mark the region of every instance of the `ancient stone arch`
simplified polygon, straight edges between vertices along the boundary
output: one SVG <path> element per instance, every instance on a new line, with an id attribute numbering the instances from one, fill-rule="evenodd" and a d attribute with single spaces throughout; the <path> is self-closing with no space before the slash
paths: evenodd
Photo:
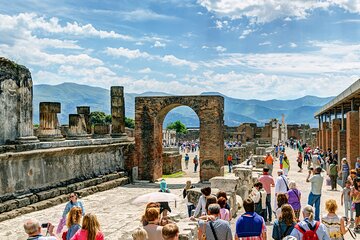
<path id="1" fill-rule="evenodd" d="M 193 109 L 198 116 L 200 121 L 200 164 L 200 181 L 206 181 L 215 176 L 222 176 L 223 172 L 222 168 L 224 162 L 223 158 L 224 154 L 224 144 L 223 131 L 224 123 L 223 119 L 224 111 L 224 98 L 221 96 L 168 96 L 164 97 L 136 97 L 135 102 L 135 129 L 136 163 L 138 167 L 139 179 L 154 181 L 162 176 L 162 126 L 166 114 L 174 108 L 180 106 L 187 106 Z"/>

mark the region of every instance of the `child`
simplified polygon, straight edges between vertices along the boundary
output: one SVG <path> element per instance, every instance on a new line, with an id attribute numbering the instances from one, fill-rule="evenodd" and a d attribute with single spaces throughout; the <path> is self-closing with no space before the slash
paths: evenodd
<path id="1" fill-rule="evenodd" d="M 145 229 L 141 228 L 136 228 L 132 234 L 133 240 L 146 240 L 148 239 L 148 235 Z"/>
<path id="2" fill-rule="evenodd" d="M 226 199 L 224 197 L 220 197 L 217 202 L 220 206 L 221 210 L 220 208 L 220 219 L 228 221 L 230 221 L 230 214 L 229 210 L 225 208 L 226 206 Z"/>
<path id="3" fill-rule="evenodd" d="M 341 206 L 344 206 L 346 222 L 346 225 L 349 219 L 348 216 L 349 216 L 349 212 L 350 210 L 350 214 L 351 220 L 349 221 L 354 221 L 353 216 L 352 201 L 350 196 L 351 188 L 351 183 L 348 179 L 345 183 L 345 186 L 342 191 L 341 200 Z"/>

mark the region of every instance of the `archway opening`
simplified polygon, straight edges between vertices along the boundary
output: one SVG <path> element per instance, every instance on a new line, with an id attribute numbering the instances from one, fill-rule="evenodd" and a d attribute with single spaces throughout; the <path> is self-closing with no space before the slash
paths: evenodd
<path id="1" fill-rule="evenodd" d="M 165 114 L 162 123 L 161 135 L 162 137 L 162 148 L 163 170 L 163 176 L 169 178 L 183 176 L 183 177 L 198 178 L 200 169 L 200 156 L 199 152 L 200 144 L 200 121 L 198 116 L 193 109 L 187 106 L 179 106 L 173 108 Z"/>

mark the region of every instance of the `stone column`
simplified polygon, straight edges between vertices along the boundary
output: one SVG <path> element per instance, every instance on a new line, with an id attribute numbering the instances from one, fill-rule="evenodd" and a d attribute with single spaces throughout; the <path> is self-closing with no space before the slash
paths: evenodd
<path id="1" fill-rule="evenodd" d="M 111 136 L 115 138 L 122 137 L 126 136 L 125 129 L 125 109 L 124 92 L 124 88 L 121 86 L 112 86 L 111 89 L 111 103 L 112 125 L 112 132 Z"/>
<path id="2" fill-rule="evenodd" d="M 39 107 L 40 113 L 40 120 L 39 133 L 38 137 L 40 141 L 60 141 L 64 140 L 59 127 L 59 123 L 58 121 L 57 114 L 61 112 L 61 104 L 58 102 L 41 102 Z"/>
<path id="3" fill-rule="evenodd" d="M 332 121 L 331 136 L 331 148 L 334 153 L 336 149 L 337 151 L 338 149 L 338 134 L 340 130 L 341 126 L 341 120 L 339 119 L 335 119 Z"/>
<path id="4" fill-rule="evenodd" d="M 327 128 L 325 132 L 325 139 L 326 137 L 325 142 L 325 149 L 323 150 L 328 150 L 326 149 L 331 148 L 331 129 L 329 128 Z"/>
<path id="5" fill-rule="evenodd" d="M 338 147 L 337 146 L 338 154 L 338 159 L 340 160 L 345 157 L 346 157 L 347 152 L 346 154 L 347 149 L 346 144 L 347 144 L 346 135 L 346 131 L 344 130 L 342 130 L 338 132 L 338 141 L 337 139 Z"/>
<path id="6" fill-rule="evenodd" d="M 89 138 L 90 136 L 87 132 L 87 127 L 84 116 L 81 114 L 69 114 L 69 127 L 68 132 L 67 139 L 73 140 L 74 139 L 80 139 Z"/>
<path id="7" fill-rule="evenodd" d="M 359 112 L 357 111 L 348 111 L 346 115 L 346 150 L 347 154 L 346 154 L 348 162 L 350 163 L 350 167 L 353 168 L 355 167 L 356 158 L 358 157 L 359 153 Z"/>
<path id="8" fill-rule="evenodd" d="M 88 134 L 89 134 L 93 133 L 91 131 L 90 114 L 91 113 L 90 110 L 90 106 L 77 106 L 77 114 L 79 114 L 83 115 L 85 122 L 86 126 L 86 130 Z"/>
<path id="9" fill-rule="evenodd" d="M 322 133 L 321 140 L 322 141 L 321 144 L 321 148 L 325 150 L 326 148 L 326 131 L 328 128 L 328 124 L 327 122 L 323 122 L 322 124 L 322 128 L 321 133 Z"/>

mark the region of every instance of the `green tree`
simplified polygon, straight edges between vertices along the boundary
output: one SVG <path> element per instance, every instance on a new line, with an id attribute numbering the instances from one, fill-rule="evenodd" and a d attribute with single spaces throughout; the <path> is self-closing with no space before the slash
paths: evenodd
<path id="1" fill-rule="evenodd" d="M 183 134 L 187 133 L 187 129 L 186 127 L 181 121 L 177 120 L 177 121 L 171 123 L 167 125 L 166 129 L 175 130 L 176 130 L 177 133 L 183 133 Z"/>
<path id="2" fill-rule="evenodd" d="M 105 123 L 110 124 L 112 123 L 112 116 L 110 115 L 106 115 L 105 118 Z"/>
<path id="3" fill-rule="evenodd" d="M 135 123 L 134 119 L 129 118 L 125 117 L 125 127 L 131 128 L 134 129 L 135 127 Z"/>
<path id="4" fill-rule="evenodd" d="M 90 116 L 90 120 L 91 124 L 102 124 L 106 123 L 105 118 L 106 120 L 106 114 L 104 112 L 98 111 L 93 111 L 95 112 L 91 112 Z"/>

